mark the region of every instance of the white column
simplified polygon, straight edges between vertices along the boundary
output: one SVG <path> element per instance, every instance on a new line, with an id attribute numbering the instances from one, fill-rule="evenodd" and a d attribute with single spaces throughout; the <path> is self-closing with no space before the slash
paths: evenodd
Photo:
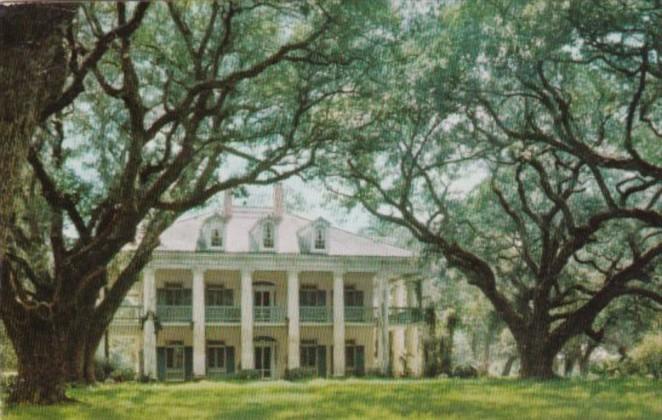
<path id="1" fill-rule="evenodd" d="M 404 375 L 404 362 L 403 358 L 406 357 L 405 352 L 405 326 L 399 325 L 393 330 L 393 355 L 394 359 L 393 364 L 395 377 Z M 403 280 L 399 280 L 395 285 L 394 295 L 395 307 L 402 308 L 406 307 L 406 288 Z"/>
<path id="2" fill-rule="evenodd" d="M 299 310 L 299 288 L 298 273 L 295 271 L 288 271 L 287 276 L 287 303 L 288 307 L 287 311 L 288 315 L 288 368 L 292 369 L 300 367 L 300 333 Z"/>
<path id="3" fill-rule="evenodd" d="M 409 362 L 411 371 L 413 376 L 422 376 L 422 357 L 419 344 L 419 330 L 417 324 L 412 323 L 407 325 L 405 335 L 405 343 L 406 351 L 409 356 Z M 417 307 L 416 284 L 410 281 L 411 282 L 407 282 L 407 305 L 409 308 L 413 308 Z"/>
<path id="4" fill-rule="evenodd" d="M 381 308 L 381 299 L 382 295 L 381 288 L 381 277 L 376 273 L 373 278 L 372 286 L 373 306 L 375 308 L 377 323 L 376 321 L 375 342 L 375 348 L 376 350 L 373 368 L 383 370 L 382 364 L 383 360 L 382 352 L 384 351 L 383 338 L 381 332 L 382 323 Z"/>
<path id="5" fill-rule="evenodd" d="M 241 369 L 254 369 L 253 327 L 253 302 L 252 279 L 252 272 L 248 270 L 242 270 L 241 273 Z"/>
<path id="6" fill-rule="evenodd" d="M 333 327 L 334 338 L 333 357 L 333 376 L 345 376 L 345 333 L 344 310 L 344 281 L 342 272 L 334 272 L 333 277 Z"/>
<path id="7" fill-rule="evenodd" d="M 192 296 L 193 334 L 193 373 L 194 377 L 203 377 L 206 373 L 206 355 L 205 322 L 205 295 L 204 272 L 202 269 L 195 269 L 193 272 Z"/>
<path id="8" fill-rule="evenodd" d="M 379 277 L 379 283 L 381 298 L 380 300 L 381 306 L 380 316 L 381 320 L 381 352 L 380 352 L 382 372 L 385 375 L 389 373 L 390 355 L 389 324 L 389 309 L 390 305 L 389 298 L 390 300 L 389 291 L 389 279 L 386 275 L 382 274 Z"/>
<path id="9" fill-rule="evenodd" d="M 157 342 L 154 322 L 154 318 L 156 310 L 156 294 L 155 273 L 153 269 L 146 267 L 143 271 L 143 302 L 144 312 L 147 317 L 143 327 L 143 354 L 144 374 L 149 377 L 155 379 L 157 378 L 157 355 L 156 348 Z"/>

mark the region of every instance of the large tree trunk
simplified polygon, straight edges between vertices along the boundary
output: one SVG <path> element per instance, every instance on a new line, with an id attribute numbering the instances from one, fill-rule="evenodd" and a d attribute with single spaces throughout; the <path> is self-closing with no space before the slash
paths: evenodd
<path id="1" fill-rule="evenodd" d="M 66 59 L 63 47 L 63 29 L 73 18 L 77 6 L 62 4 L 17 4 L 13 5 L 0 5 L 0 142 L 0 210 L 0 258 L 5 251 L 5 243 L 8 234 L 7 227 L 15 209 L 15 198 L 17 189 L 20 184 L 21 167 L 26 160 L 30 140 L 40 121 L 44 105 L 50 100 L 60 94 L 65 79 L 66 67 Z"/>
<path id="2" fill-rule="evenodd" d="M 520 359 L 520 377 L 524 379 L 551 379 L 556 377 L 553 367 L 555 357 L 558 352 L 553 350 L 554 346 L 550 346 L 544 334 L 541 334 L 541 328 L 532 328 L 529 332 L 522 337 L 516 337 L 518 351 Z"/>
<path id="3" fill-rule="evenodd" d="M 11 321 L 4 320 L 6 327 L 16 353 L 18 365 L 18 375 L 16 386 L 10 390 L 8 402 L 15 403 L 51 404 L 68 400 L 65 394 L 66 382 L 64 372 L 65 338 L 58 333 L 59 329 L 45 310 L 25 311 Z M 19 306 L 14 306 L 14 310 L 21 310 Z"/>

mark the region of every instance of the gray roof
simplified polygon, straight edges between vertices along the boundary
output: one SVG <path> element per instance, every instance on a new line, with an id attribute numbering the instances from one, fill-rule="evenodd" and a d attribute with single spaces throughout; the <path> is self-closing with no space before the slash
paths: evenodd
<path id="1" fill-rule="evenodd" d="M 334 256 L 366 256 L 389 257 L 414 257 L 414 252 L 379 242 L 369 238 L 330 226 L 327 231 L 328 239 L 328 247 L 324 254 Z M 242 207 L 234 206 L 230 217 L 224 220 L 225 239 L 223 250 L 217 252 L 230 253 L 246 253 L 257 252 L 251 240 L 251 230 L 264 219 L 273 216 L 273 208 Z M 186 251 L 193 252 L 200 251 L 200 241 L 202 228 L 206 221 L 215 216 L 224 217 L 220 214 L 212 211 L 197 215 L 180 218 L 167 229 L 160 237 L 161 244 L 156 251 Z M 299 233 L 316 221 L 286 213 L 275 223 L 276 235 L 276 242 L 274 252 L 278 254 L 306 254 L 305 246 L 302 246 Z"/>

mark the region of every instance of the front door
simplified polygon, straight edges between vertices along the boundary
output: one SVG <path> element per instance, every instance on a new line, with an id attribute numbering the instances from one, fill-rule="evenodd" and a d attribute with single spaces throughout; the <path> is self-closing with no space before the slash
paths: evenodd
<path id="1" fill-rule="evenodd" d="M 171 345 L 165 348 L 165 381 L 176 381 L 185 379 L 185 346 L 177 344 L 175 345 Z"/>
<path id="2" fill-rule="evenodd" d="M 266 322 L 270 321 L 271 313 L 271 308 L 274 304 L 274 295 L 273 290 L 259 289 L 254 291 L 255 319 L 256 322 Z"/>
<path id="3" fill-rule="evenodd" d="M 255 369 L 260 373 L 260 378 L 265 379 L 270 379 L 274 377 L 275 369 L 275 364 L 274 349 L 272 344 L 256 344 L 255 351 Z"/>

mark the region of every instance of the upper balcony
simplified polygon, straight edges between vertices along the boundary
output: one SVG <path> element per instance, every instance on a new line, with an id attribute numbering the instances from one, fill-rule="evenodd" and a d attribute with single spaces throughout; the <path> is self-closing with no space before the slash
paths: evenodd
<path id="1" fill-rule="evenodd" d="M 157 306 L 156 315 L 161 322 L 170 323 L 184 323 L 192 321 L 192 305 L 169 305 L 161 304 Z"/>
<path id="2" fill-rule="evenodd" d="M 300 322 L 305 323 L 333 323 L 333 307 L 321 306 L 300 306 Z M 344 311 L 345 323 L 372 323 L 376 321 L 377 312 L 377 308 L 362 306 L 345 306 Z"/>
<path id="3" fill-rule="evenodd" d="M 206 323 L 241 324 L 241 306 L 221 306 L 205 306 L 205 315 Z M 192 305 L 157 305 L 157 316 L 162 323 L 187 323 L 192 321 Z M 403 325 L 423 322 L 423 313 L 420 308 L 412 307 L 390 307 L 389 312 L 389 325 Z M 333 306 L 300 306 L 300 323 L 333 323 Z M 376 322 L 379 316 L 379 308 L 356 306 L 345 306 L 345 323 L 371 323 Z M 286 323 L 286 309 L 278 306 L 262 307 L 254 307 L 254 323 Z M 139 323 L 143 315 L 142 305 L 122 305 L 115 314 L 113 320 L 113 325 L 131 325 Z"/>

